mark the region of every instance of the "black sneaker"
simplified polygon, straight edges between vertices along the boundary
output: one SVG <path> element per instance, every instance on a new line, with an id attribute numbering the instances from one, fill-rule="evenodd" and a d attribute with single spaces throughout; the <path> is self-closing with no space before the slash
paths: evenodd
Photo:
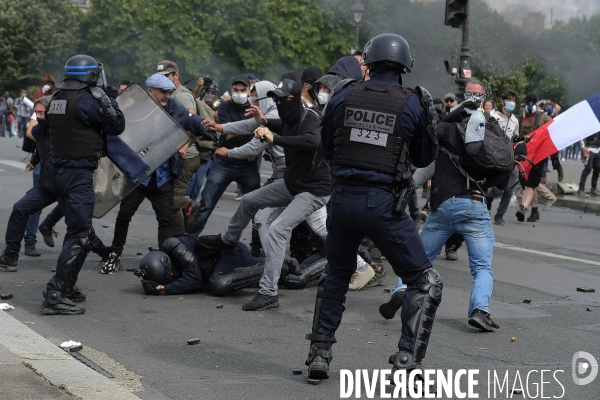
<path id="1" fill-rule="evenodd" d="M 1 253 L 0 254 L 0 267 L 4 268 L 7 272 L 16 272 L 18 268 L 18 255 L 11 257 L 3 252 Z"/>
<path id="2" fill-rule="evenodd" d="M 39 232 L 42 234 L 45 244 L 50 247 L 54 247 L 54 237 L 58 237 L 58 233 L 51 227 L 48 227 L 44 225 L 40 225 L 38 228 Z"/>
<path id="3" fill-rule="evenodd" d="M 279 307 L 278 299 L 277 295 L 273 296 L 269 296 L 258 293 L 253 300 L 243 305 L 242 310 L 245 311 L 257 311 L 266 310 L 266 309 Z"/>
<path id="4" fill-rule="evenodd" d="M 41 256 L 41 254 L 36 248 L 35 244 L 27 244 L 25 245 L 24 254 L 27 256 L 33 257 L 37 257 Z"/>
<path id="5" fill-rule="evenodd" d="M 539 220 L 540 219 L 539 212 L 538 210 L 533 210 L 533 208 L 530 215 L 531 216 L 527 218 L 527 222 L 535 222 Z"/>
<path id="6" fill-rule="evenodd" d="M 237 244 L 228 244 L 223 241 L 220 234 L 216 235 L 207 235 L 198 237 L 198 243 L 204 247 L 211 249 L 234 250 Z"/>
<path id="7" fill-rule="evenodd" d="M 328 379 L 329 377 L 328 372 L 330 363 L 332 359 L 332 347 L 330 343 L 321 343 L 317 342 L 311 344 L 308 357 L 305 363 L 308 367 L 308 379 Z"/>
<path id="8" fill-rule="evenodd" d="M 100 266 L 101 266 L 100 273 L 105 274 L 113 274 L 121 268 L 120 256 L 113 252 L 112 251 L 106 260 L 101 261 Z"/>
<path id="9" fill-rule="evenodd" d="M 398 310 L 402 307 L 403 303 L 403 299 L 406 289 L 405 287 L 393 293 L 388 302 L 384 303 L 379 306 L 379 311 L 382 316 L 387 320 L 393 319 Z"/>
<path id="10" fill-rule="evenodd" d="M 40 308 L 40 313 L 47 315 L 70 315 L 85 314 L 85 308 L 77 305 L 72 301 L 65 297 L 58 291 L 51 291 L 49 292 L 44 292 L 45 299 L 42 304 Z"/>
<path id="11" fill-rule="evenodd" d="M 183 212 L 184 218 L 184 223 L 185 231 L 188 232 L 192 227 L 195 222 L 198 213 L 200 208 L 200 203 L 194 200 L 192 200 L 188 208 Z"/>
<path id="12" fill-rule="evenodd" d="M 388 276 L 382 264 L 378 263 L 371 263 L 371 265 L 375 272 L 375 275 L 369 280 L 365 286 L 366 287 L 374 287 L 382 285 L 387 281 L 388 277 Z"/>
<path id="13" fill-rule="evenodd" d="M 527 209 L 522 205 L 519 205 L 519 209 L 516 213 L 516 216 L 519 222 L 523 222 L 525 219 Z"/>
<path id="14" fill-rule="evenodd" d="M 496 331 L 500 326 L 491 319 L 490 314 L 483 311 L 479 309 L 475 309 L 471 317 L 468 321 L 468 324 L 481 330 L 488 332 L 492 332 Z"/>
<path id="15" fill-rule="evenodd" d="M 497 225 L 501 226 L 505 226 L 506 224 L 502 217 L 502 215 L 498 214 L 497 213 L 494 217 L 494 224 Z"/>

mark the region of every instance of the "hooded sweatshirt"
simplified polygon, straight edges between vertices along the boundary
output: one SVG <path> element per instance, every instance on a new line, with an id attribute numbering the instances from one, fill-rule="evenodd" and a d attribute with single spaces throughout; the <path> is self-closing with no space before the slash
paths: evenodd
<path id="1" fill-rule="evenodd" d="M 335 64 L 329 69 L 328 74 L 333 74 L 342 77 L 342 79 L 349 79 L 360 80 L 363 78 L 360 63 L 355 57 L 351 56 L 347 56 L 341 58 L 337 60 Z"/>

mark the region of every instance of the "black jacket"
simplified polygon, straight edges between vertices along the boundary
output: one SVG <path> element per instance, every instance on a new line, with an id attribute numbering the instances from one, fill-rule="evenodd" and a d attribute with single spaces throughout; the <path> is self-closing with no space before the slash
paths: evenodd
<path id="1" fill-rule="evenodd" d="M 448 155 L 444 152 L 440 151 L 436 162 L 435 171 L 432 181 L 431 196 L 430 200 L 432 212 L 434 211 L 446 200 L 456 195 L 465 194 L 478 189 L 475 183 L 471 181 L 467 189 L 467 180 L 455 166 Z M 441 122 L 436 126 L 436 136 L 440 147 L 444 146 L 453 153 L 458 155 L 462 154 L 464 145 L 464 137 L 458 132 L 457 125 L 470 116 L 460 107 L 443 117 Z M 486 192 L 488 188 L 496 186 L 504 190 L 508 182 L 508 174 L 507 176 L 486 181 L 481 187 Z M 486 119 L 492 118 L 486 113 Z"/>
<path id="2" fill-rule="evenodd" d="M 267 127 L 275 134 L 273 144 L 284 148 L 287 169 L 284 173 L 284 181 L 289 192 L 293 196 L 306 191 L 316 196 L 327 196 L 331 194 L 331 179 L 328 162 L 322 158 L 319 149 L 321 140 L 320 127 L 320 119 L 313 111 L 307 111 L 300 127 L 296 124 L 290 125 L 285 124 L 279 119 L 268 120 Z"/>
<path id="3" fill-rule="evenodd" d="M 586 147 L 600 147 L 600 131 L 590 136 L 585 139 L 585 143 Z"/>
<path id="4" fill-rule="evenodd" d="M 250 105 L 238 105 L 229 100 L 220 103 L 217 110 L 218 123 L 223 124 L 248 119 L 253 117 L 246 117 L 245 114 L 246 109 L 248 109 Z M 254 134 L 250 133 L 245 135 L 237 135 L 233 138 L 227 140 L 227 135 L 221 135 L 218 147 L 224 147 L 228 149 L 232 149 L 237 147 L 241 147 L 252 140 Z M 229 164 L 242 165 L 256 164 L 256 160 L 251 162 L 247 159 L 237 159 L 216 155 L 215 157 L 220 160 Z"/>

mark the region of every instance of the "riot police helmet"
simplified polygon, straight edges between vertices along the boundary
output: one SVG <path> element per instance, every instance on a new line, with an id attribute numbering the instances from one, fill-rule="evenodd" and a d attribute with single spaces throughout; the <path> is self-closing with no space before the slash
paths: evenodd
<path id="1" fill-rule="evenodd" d="M 77 55 L 72 57 L 66 62 L 65 66 L 64 79 L 67 80 L 73 80 L 88 84 L 92 86 L 96 85 L 98 81 L 102 76 L 102 71 L 103 69 L 102 64 L 98 63 L 93 57 L 86 55 Z"/>
<path id="2" fill-rule="evenodd" d="M 171 260 L 167 254 L 158 250 L 152 250 L 144 256 L 140 262 L 138 269 L 135 271 L 135 275 L 145 280 L 150 280 L 164 285 L 172 281 L 172 271 Z"/>
<path id="3" fill-rule="evenodd" d="M 375 37 L 368 42 L 365 47 L 362 55 L 361 62 L 365 65 L 370 66 L 376 63 L 382 63 L 402 74 L 411 72 L 414 62 L 411 56 L 409 45 L 407 41 L 402 37 L 398 35 L 390 33 L 384 33 Z"/>

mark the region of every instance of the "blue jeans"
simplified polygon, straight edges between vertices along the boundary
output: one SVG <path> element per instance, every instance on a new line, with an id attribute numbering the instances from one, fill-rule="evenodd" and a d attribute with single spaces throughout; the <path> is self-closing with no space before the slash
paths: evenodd
<path id="1" fill-rule="evenodd" d="M 256 163 L 241 165 L 230 164 L 216 158 L 213 162 L 207 177 L 207 181 L 201 195 L 200 208 L 196 219 L 193 226 L 188 233 L 193 236 L 198 236 L 203 230 L 208 219 L 228 185 L 234 181 L 241 185 L 243 193 L 249 193 L 260 187 L 260 177 L 257 165 Z"/>
<path id="2" fill-rule="evenodd" d="M 495 239 L 487 208 L 485 203 L 474 202 L 469 199 L 457 198 L 453 197 L 443 202 L 435 211 L 430 212 L 421 232 L 421 239 L 428 257 L 432 262 L 436 258 L 442 247 L 451 234 L 458 233 L 463 235 L 467 248 L 469 259 L 469 264 L 473 278 L 473 283 L 468 314 L 470 318 L 475 308 L 489 313 L 489 303 L 493 288 L 493 275 L 491 266 L 493 251 L 493 246 Z"/>
<path id="3" fill-rule="evenodd" d="M 197 199 L 203 184 L 204 179 L 209 171 L 213 161 L 210 159 L 207 161 L 202 161 L 199 167 L 193 175 L 190 181 L 186 195 L 193 200 Z"/>

